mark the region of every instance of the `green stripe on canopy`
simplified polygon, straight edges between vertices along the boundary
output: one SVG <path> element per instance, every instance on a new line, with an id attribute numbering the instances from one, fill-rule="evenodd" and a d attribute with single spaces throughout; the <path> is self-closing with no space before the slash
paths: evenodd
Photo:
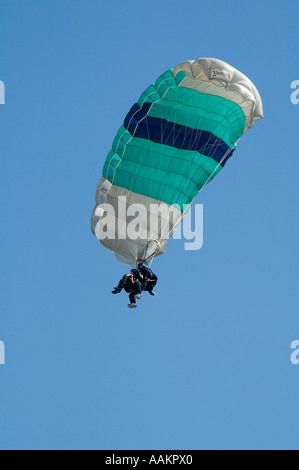
<path id="1" fill-rule="evenodd" d="M 183 150 L 138 138 L 133 138 L 123 126 L 113 144 L 113 148 L 109 154 L 103 170 L 103 175 L 113 184 L 148 197 L 171 204 L 178 204 L 183 212 L 183 204 L 190 204 L 201 188 L 221 170 L 222 166 L 210 157 L 204 156 L 196 151 Z"/>

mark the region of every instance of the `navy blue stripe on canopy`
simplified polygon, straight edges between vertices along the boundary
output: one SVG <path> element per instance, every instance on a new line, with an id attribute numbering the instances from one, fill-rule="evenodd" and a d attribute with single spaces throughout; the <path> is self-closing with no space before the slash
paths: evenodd
<path id="1" fill-rule="evenodd" d="M 223 166 L 232 155 L 234 150 L 229 147 L 224 141 L 220 139 L 210 132 L 194 129 L 158 118 L 147 116 L 152 103 L 145 103 L 141 109 L 136 102 L 133 106 L 126 117 L 124 123 L 125 128 L 135 137 L 146 139 L 158 143 L 171 146 L 179 149 L 183 149 L 197 151 L 204 155 L 212 158 Z M 223 160 L 224 154 L 226 156 Z"/>

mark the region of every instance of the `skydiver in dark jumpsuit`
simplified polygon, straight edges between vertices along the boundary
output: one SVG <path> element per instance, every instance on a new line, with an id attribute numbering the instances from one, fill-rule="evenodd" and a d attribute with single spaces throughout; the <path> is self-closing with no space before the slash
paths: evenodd
<path id="1" fill-rule="evenodd" d="M 137 267 L 141 284 L 142 291 L 148 291 L 150 295 L 155 296 L 153 289 L 157 283 L 158 279 L 156 275 L 152 272 L 150 268 L 147 267 L 144 263 L 140 262 Z"/>
<path id="2" fill-rule="evenodd" d="M 141 298 L 140 293 L 141 295 L 141 284 L 139 278 L 139 274 L 137 269 L 132 269 L 130 273 L 123 276 L 123 277 L 119 282 L 118 286 L 113 289 L 112 293 L 115 294 L 120 293 L 124 289 L 129 295 L 130 304 L 127 306 L 130 308 L 137 308 L 136 302 L 136 298 L 139 299 Z"/>

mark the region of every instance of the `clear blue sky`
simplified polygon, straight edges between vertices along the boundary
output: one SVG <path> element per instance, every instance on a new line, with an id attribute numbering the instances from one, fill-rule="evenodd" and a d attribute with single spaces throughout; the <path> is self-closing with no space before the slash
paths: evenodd
<path id="1" fill-rule="evenodd" d="M 298 139 L 299 106 L 290 104 L 290 83 L 299 78 L 298 1 L 278 2 L 200 1 L 93 0 L 0 0 L 1 42 L 0 79 L 6 84 L 6 104 L 0 107 L 1 133 L 1 263 L 0 338 L 6 345 L 6 365 L 0 367 L 0 448 L 7 449 L 289 449 L 299 448 L 298 409 L 299 366 L 290 365 L 290 343 L 299 337 L 298 296 Z M 166 70 L 184 60 L 211 56 L 227 61 L 250 77 L 262 95 L 265 117 L 239 142 L 237 152 L 217 178 L 203 190 L 197 202 L 204 203 L 204 247 L 198 252 L 184 252 L 182 241 L 170 241 L 166 254 L 154 262 L 160 280 L 156 299 L 146 295 L 135 311 L 128 310 L 126 295 L 114 296 L 109 292 L 126 269 L 90 233 L 90 219 L 97 185 L 105 158 L 120 123 L 143 90 Z"/>

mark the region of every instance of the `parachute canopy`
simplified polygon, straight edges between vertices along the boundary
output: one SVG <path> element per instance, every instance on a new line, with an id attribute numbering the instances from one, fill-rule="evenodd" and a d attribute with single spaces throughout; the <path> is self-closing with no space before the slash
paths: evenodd
<path id="1" fill-rule="evenodd" d="M 218 59 L 202 58 L 197 60 L 184 62 L 160 76 L 155 84 L 149 86 L 132 107 L 118 131 L 106 160 L 96 194 L 96 204 L 92 216 L 92 230 L 104 247 L 114 252 L 120 261 L 134 266 L 141 259 L 147 263 L 154 257 L 164 252 L 168 238 L 179 224 L 188 208 L 201 189 L 219 173 L 235 150 L 237 140 L 263 115 L 262 102 L 256 87 L 246 76 L 228 64 Z"/>

